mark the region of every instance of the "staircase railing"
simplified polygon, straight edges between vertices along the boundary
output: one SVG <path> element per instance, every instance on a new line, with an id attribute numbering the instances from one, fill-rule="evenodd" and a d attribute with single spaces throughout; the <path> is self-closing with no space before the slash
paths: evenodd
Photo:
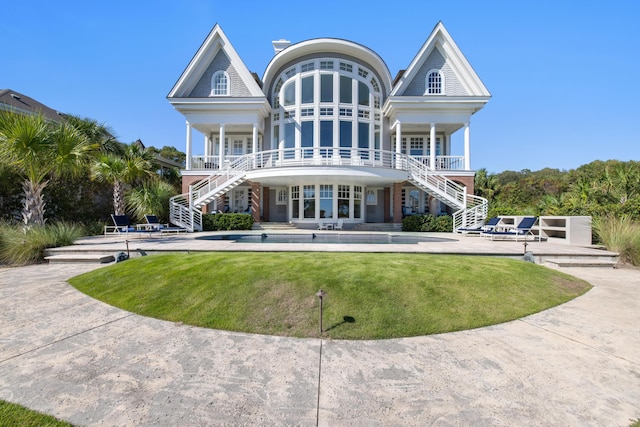
<path id="1" fill-rule="evenodd" d="M 236 158 L 214 173 L 191 187 L 189 193 L 176 196 L 171 199 L 171 222 L 192 230 L 202 230 L 202 213 L 197 208 L 211 202 L 226 192 L 244 181 L 247 172 L 251 170 L 310 165 L 333 166 L 362 166 L 392 168 L 408 171 L 410 181 L 446 204 L 458 210 L 454 214 L 454 229 L 473 226 L 482 222 L 487 215 L 487 200 L 479 197 L 467 194 L 465 187 L 432 170 L 418 158 L 399 153 L 381 150 L 332 148 L 292 148 L 272 150 L 249 154 Z"/>
<path id="2" fill-rule="evenodd" d="M 235 186 L 243 181 L 247 171 L 252 170 L 253 168 L 255 156 L 253 153 L 239 158 L 235 162 L 230 163 L 207 178 L 199 182 L 192 187 L 191 194 L 193 202 L 193 206 L 201 206 L 211 201 L 227 188 Z"/>
<path id="3" fill-rule="evenodd" d="M 478 227 L 483 224 L 488 212 L 488 201 L 481 197 L 473 195 L 467 195 L 467 205 L 465 209 L 461 209 L 453 213 L 453 232 L 461 228 L 473 228 Z"/>
<path id="4" fill-rule="evenodd" d="M 195 231 L 202 231 L 202 212 L 192 207 L 190 202 L 189 193 L 173 196 L 170 200 L 170 223 L 183 227 L 192 232 Z"/>
<path id="5" fill-rule="evenodd" d="M 410 179 L 414 184 L 418 184 L 437 198 L 451 206 L 461 209 L 466 207 L 466 191 L 465 187 L 458 184 L 442 175 L 432 173 L 424 164 L 409 156 L 404 155 L 407 166 L 407 169 L 410 173 Z"/>

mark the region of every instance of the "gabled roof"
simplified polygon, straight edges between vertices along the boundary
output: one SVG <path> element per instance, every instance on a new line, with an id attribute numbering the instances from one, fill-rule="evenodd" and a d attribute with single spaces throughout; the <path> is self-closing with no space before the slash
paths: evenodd
<path id="1" fill-rule="evenodd" d="M 436 48 L 450 66 L 464 88 L 470 96 L 491 97 L 489 92 L 473 69 L 444 26 L 441 20 L 435 27 L 415 57 L 402 75 L 398 80 L 391 93 L 391 96 L 402 95 L 407 86 L 413 81 L 421 67 Z"/>
<path id="2" fill-rule="evenodd" d="M 220 26 L 216 24 L 190 62 L 168 95 L 168 98 L 183 98 L 189 95 L 204 73 L 211 62 L 216 56 L 221 49 L 228 58 L 231 63 L 250 92 L 251 96 L 260 97 L 264 97 L 264 94 L 255 79 L 231 44 Z"/>
<path id="3" fill-rule="evenodd" d="M 35 114 L 40 114 L 47 119 L 56 122 L 61 122 L 65 120 L 65 118 L 63 114 L 25 95 L 10 89 L 2 89 L 0 92 L 0 110 L 12 110 L 20 113 Z"/>

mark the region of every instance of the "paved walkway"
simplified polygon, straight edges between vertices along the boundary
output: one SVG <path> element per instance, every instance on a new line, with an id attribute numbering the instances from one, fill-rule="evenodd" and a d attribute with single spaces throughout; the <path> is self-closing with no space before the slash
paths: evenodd
<path id="1" fill-rule="evenodd" d="M 347 425 L 354 426 L 403 425 L 628 425 L 640 415 L 640 270 L 601 268 L 571 268 L 566 271 L 591 282 L 595 287 L 585 295 L 559 307 L 513 322 L 470 331 L 422 337 L 376 341 L 338 341 L 260 336 L 203 329 L 138 316 L 98 302 L 74 290 L 64 280 L 97 267 L 85 265 L 39 265 L 0 270 L 0 397 L 81 425 L 191 426 L 204 425 Z"/>

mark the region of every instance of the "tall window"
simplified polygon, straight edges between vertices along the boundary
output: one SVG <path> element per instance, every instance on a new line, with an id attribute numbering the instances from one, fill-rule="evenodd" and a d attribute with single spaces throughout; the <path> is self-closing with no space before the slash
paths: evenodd
<path id="1" fill-rule="evenodd" d="M 299 186 L 292 186 L 291 189 L 292 214 L 292 218 L 299 218 L 300 196 L 300 191 Z"/>
<path id="2" fill-rule="evenodd" d="M 350 185 L 338 185 L 338 218 L 349 218 L 350 204 Z"/>
<path id="3" fill-rule="evenodd" d="M 303 185 L 303 202 L 304 218 L 315 218 L 315 185 Z"/>
<path id="4" fill-rule="evenodd" d="M 380 149 L 381 109 L 383 94 L 374 73 L 363 65 L 340 59 L 320 58 L 293 65 L 274 81 L 272 93 L 273 110 L 271 118 L 274 147 L 295 148 L 296 157 L 301 153 L 303 158 L 314 154 L 322 156 L 331 156 L 335 153 L 345 158 L 356 155 L 356 149 L 361 149 L 360 157 L 366 159 L 370 158 L 369 149 Z"/>
<path id="5" fill-rule="evenodd" d="M 320 185 L 320 218 L 333 218 L 333 185 Z"/>
<path id="6" fill-rule="evenodd" d="M 217 71 L 212 78 L 212 90 L 211 94 L 214 96 L 229 96 L 229 79 L 228 74 L 224 71 Z"/>
<path id="7" fill-rule="evenodd" d="M 441 72 L 438 70 L 431 70 L 427 75 L 427 80 L 426 84 L 427 88 L 427 94 L 443 94 L 443 78 Z"/>

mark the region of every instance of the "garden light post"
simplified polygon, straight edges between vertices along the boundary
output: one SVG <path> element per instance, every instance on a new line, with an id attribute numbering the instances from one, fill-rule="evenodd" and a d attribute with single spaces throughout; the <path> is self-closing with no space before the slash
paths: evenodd
<path id="1" fill-rule="evenodd" d="M 320 334 L 322 337 L 323 331 L 323 299 L 326 295 L 326 294 L 321 288 L 316 294 L 316 295 L 319 299 L 319 306 L 320 312 L 319 316 L 320 330 Z"/>

